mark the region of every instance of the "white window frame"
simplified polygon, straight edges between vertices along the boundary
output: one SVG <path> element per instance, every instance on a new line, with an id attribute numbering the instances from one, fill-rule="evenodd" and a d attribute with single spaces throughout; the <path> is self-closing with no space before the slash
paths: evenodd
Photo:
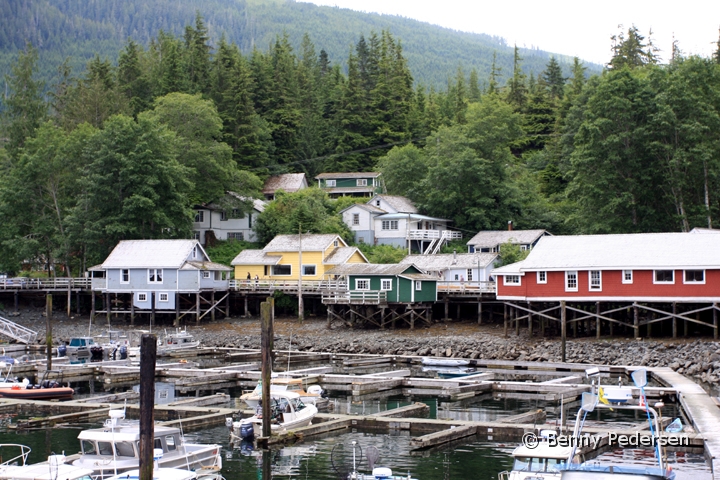
<path id="1" fill-rule="evenodd" d="M 210 279 L 211 277 L 211 272 L 209 271 L 203 271 L 202 274 L 202 278 L 205 279 Z"/>
<path id="2" fill-rule="evenodd" d="M 668 285 L 675 284 L 675 270 L 673 269 L 661 269 L 657 270 L 653 270 L 653 284 L 664 284 Z M 659 272 L 665 272 L 667 271 L 672 272 L 672 280 L 670 281 L 659 281 L 657 280 L 657 276 Z"/>
<path id="3" fill-rule="evenodd" d="M 503 284 L 509 286 L 520 286 L 521 284 L 521 276 L 519 275 L 503 275 Z"/>
<path id="4" fill-rule="evenodd" d="M 633 282 L 633 270 L 622 270 L 621 272 L 621 276 L 622 284 L 632 284 Z M 627 278 L 628 276 L 629 274 L 629 278 Z"/>
<path id="5" fill-rule="evenodd" d="M 473 270 L 472 268 L 468 268 L 467 271 L 467 281 L 469 282 L 474 281 L 473 278 Z"/>
<path id="6" fill-rule="evenodd" d="M 589 270 L 588 273 L 588 291 L 602 291 L 602 270 Z M 593 283 L 593 273 L 597 273 L 598 282 L 595 286 Z"/>
<path id="7" fill-rule="evenodd" d="M 228 232 L 227 235 L 227 239 L 229 240 L 244 241 L 244 232 Z"/>
<path id="8" fill-rule="evenodd" d="M 367 186 L 367 179 L 357 179 L 356 182 L 356 186 L 361 187 L 363 187 Z"/>
<path id="9" fill-rule="evenodd" d="M 420 280 L 416 280 L 414 281 L 415 285 L 415 290 L 418 291 L 422 291 L 422 281 Z"/>
<path id="10" fill-rule="evenodd" d="M 382 220 L 381 226 L 381 230 L 389 231 L 392 230 L 398 230 L 398 220 Z"/>
<path id="11" fill-rule="evenodd" d="M 337 181 L 335 180 L 326 180 L 326 184 L 325 182 L 326 187 L 336 187 L 337 183 Z"/>
<path id="12" fill-rule="evenodd" d="M 538 271 L 536 272 L 537 278 L 537 284 L 547 284 L 547 271 Z"/>
<path id="13" fill-rule="evenodd" d="M 382 279 L 381 280 L 381 291 L 387 291 L 392 290 L 392 279 L 390 278 L 384 278 Z"/>
<path id="14" fill-rule="evenodd" d="M 578 288 L 579 280 L 578 271 L 565 271 L 565 292 L 577 292 Z M 574 287 L 570 286 L 569 281 L 571 277 L 574 277 Z"/>
<path id="15" fill-rule="evenodd" d="M 706 282 L 706 274 L 705 269 L 686 269 L 688 270 L 683 270 L 683 284 L 705 284 Z M 687 280 L 687 272 L 696 272 L 698 271 L 702 272 L 703 277 L 701 281 Z"/>
<path id="16" fill-rule="evenodd" d="M 129 284 L 130 282 L 130 276 L 129 269 L 121 269 L 120 274 L 120 283 L 123 284 Z M 126 280 L 124 279 L 126 274 L 127 274 L 127 278 Z"/>
<path id="17" fill-rule="evenodd" d="M 353 213 L 352 223 L 355 227 L 355 225 L 360 225 L 360 217 L 359 213 Z"/>
<path id="18" fill-rule="evenodd" d="M 370 289 L 370 279 L 368 278 L 356 278 L 355 281 L 355 290 L 364 291 L 369 291 Z M 361 288 L 361 282 L 366 282 L 366 288 Z"/>
<path id="19" fill-rule="evenodd" d="M 147 302 L 147 293 L 137 293 L 137 294 L 136 298 L 137 302 Z"/>
<path id="20" fill-rule="evenodd" d="M 305 276 L 316 276 L 317 274 L 317 268 L 315 264 L 303 264 L 302 267 L 302 275 Z M 313 267 L 313 273 L 309 273 L 305 270 L 309 267 Z"/>
<path id="21" fill-rule="evenodd" d="M 195 217 L 194 222 L 197 223 L 204 223 L 204 210 L 196 210 L 195 213 Z"/>
<path id="22" fill-rule="evenodd" d="M 158 301 L 161 302 L 169 302 L 169 294 L 166 292 L 161 292 L 159 293 L 158 294 Z"/>
<path id="23" fill-rule="evenodd" d="M 220 221 L 226 221 L 228 220 L 228 216 L 226 212 L 225 211 L 221 211 L 220 214 Z"/>
<path id="24" fill-rule="evenodd" d="M 292 264 L 279 264 L 275 265 L 272 265 L 271 272 L 271 276 L 292 276 Z M 290 272 L 286 274 L 281 274 L 275 273 L 275 267 L 290 267 Z"/>
<path id="25" fill-rule="evenodd" d="M 149 268 L 147 272 L 147 280 L 148 284 L 162 284 L 163 282 L 163 269 L 161 269 Z M 150 280 L 151 276 L 153 276 L 156 278 L 160 277 L 160 280 Z"/>

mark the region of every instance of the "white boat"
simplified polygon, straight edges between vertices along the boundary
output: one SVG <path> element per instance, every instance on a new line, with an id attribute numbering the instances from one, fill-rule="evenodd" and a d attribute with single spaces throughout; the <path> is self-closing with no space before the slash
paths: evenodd
<path id="1" fill-rule="evenodd" d="M 14 362 L 9 364 L 5 361 L 0 361 L 0 371 L 6 368 L 9 368 L 4 378 L 0 379 L 0 389 L 7 388 L 27 388 L 30 382 L 27 377 L 21 381 L 15 377 L 11 377 L 12 366 Z"/>
<path id="2" fill-rule="evenodd" d="M 286 377 L 275 377 L 271 379 L 270 392 L 290 391 L 299 394 L 302 402 L 315 405 L 323 396 L 324 392 L 321 386 L 315 384 L 308 387 L 307 391 L 305 391 L 302 379 Z M 244 401 L 249 407 L 255 409 L 260 403 L 262 396 L 262 382 L 259 381 L 255 389 L 248 393 L 241 395 L 240 399 Z"/>
<path id="3" fill-rule="evenodd" d="M 421 363 L 424 365 L 431 365 L 438 366 L 451 367 L 466 366 L 470 364 L 470 361 L 465 359 L 451 358 L 422 357 Z"/>
<path id="4" fill-rule="evenodd" d="M 573 452 L 571 447 L 554 446 L 546 440 L 556 432 L 542 431 L 535 449 L 525 445 L 518 446 L 512 453 L 513 459 L 513 467 L 511 471 L 499 472 L 498 480 L 553 479 L 559 479 L 561 475 L 561 467 L 564 467 Z M 576 455 L 573 461 L 581 462 Z"/>
<path id="5" fill-rule="evenodd" d="M 110 418 L 106 420 L 103 427 L 84 430 L 78 435 L 81 445 L 80 457 L 72 463 L 76 466 L 93 469 L 95 478 L 104 479 L 131 470 L 139 468 L 139 452 L 140 428 L 138 420 L 126 420 L 124 410 L 110 410 Z M 216 444 L 192 444 L 184 442 L 180 428 L 154 425 L 154 446 L 162 450 L 162 457 L 158 461 L 158 468 L 179 468 L 189 470 L 214 467 L 222 468 L 222 461 L 220 453 L 221 446 Z"/>
<path id="6" fill-rule="evenodd" d="M 27 464 L 27 459 L 31 449 L 25 445 L 15 444 L 0 444 L 0 456 L 4 460 L 0 467 L 0 479 L 5 480 L 91 480 L 92 469 L 78 467 L 65 463 L 66 457 L 62 455 L 49 455 L 47 462 L 35 464 Z M 13 452 L 8 455 L 8 451 Z"/>
<path id="7" fill-rule="evenodd" d="M 58 349 L 59 353 L 63 351 L 69 356 L 81 358 L 91 357 L 91 349 L 95 344 L 94 337 L 72 337 L 64 349 Z"/>
<path id="8" fill-rule="evenodd" d="M 303 403 L 298 393 L 288 391 L 271 392 L 270 404 L 271 432 L 276 433 L 310 425 L 318 411 L 315 405 Z M 262 432 L 263 413 L 238 421 L 227 420 L 228 425 L 231 429 L 231 435 L 240 438 L 248 438 L 254 436 L 255 431 Z"/>
<path id="9" fill-rule="evenodd" d="M 217 468 L 211 469 L 190 470 L 182 468 L 163 468 L 158 466 L 159 462 L 163 455 L 162 449 L 154 449 L 152 480 L 224 480 Z M 135 470 L 130 470 L 108 478 L 107 480 L 140 480 L 140 469 Z"/>
<path id="10" fill-rule="evenodd" d="M 123 336 L 124 332 L 117 330 L 108 330 L 107 336 L 102 336 L 96 337 L 97 342 L 90 348 L 91 354 L 93 358 L 118 360 L 127 358 L 127 352 L 129 345 L 128 337 Z"/>
<path id="11" fill-rule="evenodd" d="M 197 348 L 200 346 L 200 341 L 195 339 L 187 330 L 178 328 L 175 333 L 166 333 L 164 337 L 158 339 L 156 353 L 157 356 L 162 356 L 169 355 L 174 353 Z M 136 337 L 130 341 L 131 346 L 128 349 L 128 356 L 137 358 L 140 354 L 140 335 L 151 332 L 142 330 L 131 331 L 131 336 Z"/>

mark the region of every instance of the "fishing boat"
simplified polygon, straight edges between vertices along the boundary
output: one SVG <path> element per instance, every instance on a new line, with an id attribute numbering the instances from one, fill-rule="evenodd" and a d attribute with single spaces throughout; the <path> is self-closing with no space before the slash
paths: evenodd
<path id="1" fill-rule="evenodd" d="M 324 398 L 325 392 L 322 387 L 316 384 L 310 386 L 305 391 L 302 379 L 286 377 L 273 377 L 271 380 L 270 392 L 290 391 L 297 393 L 303 402 L 315 405 Z M 262 396 L 262 383 L 260 380 L 256 387 L 251 392 L 241 395 L 240 399 L 244 401 L 249 407 L 255 409 L 260 403 Z"/>
<path id="2" fill-rule="evenodd" d="M 178 352 L 182 352 L 198 348 L 201 342 L 197 340 L 185 329 L 178 329 L 173 333 L 166 333 L 163 338 L 158 338 L 156 356 L 167 356 Z M 131 357 L 136 357 L 140 355 L 139 340 L 137 344 L 128 348 L 128 355 Z M 144 331 L 135 331 L 136 335 L 150 332 Z"/>
<path id="3" fill-rule="evenodd" d="M 310 425 L 318 411 L 315 405 L 303 403 L 298 393 L 289 391 L 271 391 L 270 408 L 271 429 L 272 433 L 278 433 L 289 430 Z M 256 429 L 261 431 L 264 411 L 250 417 L 236 422 L 229 418 L 226 422 L 231 431 L 231 436 L 238 438 L 252 438 Z"/>
<path id="4" fill-rule="evenodd" d="M 22 383 L 17 383 L 7 388 L 0 389 L 0 397 L 18 399 L 49 400 L 65 400 L 72 399 L 75 390 L 67 385 L 63 385 L 63 372 L 51 370 L 46 370 L 42 378 L 38 384 Z M 51 378 L 54 374 L 55 378 Z"/>
<path id="5" fill-rule="evenodd" d="M 58 348 L 58 352 L 59 356 L 64 356 L 66 355 L 81 358 L 87 358 L 92 356 L 91 348 L 95 345 L 94 337 L 72 337 L 67 345 L 61 346 L 62 348 Z"/>
<path id="6" fill-rule="evenodd" d="M 564 467 L 569 458 L 573 453 L 571 447 L 565 447 L 554 445 L 547 440 L 557 432 L 542 430 L 538 439 L 537 445 L 533 448 L 526 445 L 521 445 L 515 448 L 512 453 L 513 461 L 513 467 L 511 471 L 499 472 L 498 480 L 553 479 L 560 479 L 561 473 L 560 468 Z M 574 455 L 573 461 L 577 463 L 581 461 L 579 455 Z"/>
<path id="7" fill-rule="evenodd" d="M 207 469 L 190 470 L 183 468 L 165 468 L 157 466 L 162 455 L 162 449 L 154 449 L 152 480 L 224 480 L 224 479 L 217 468 Z M 108 478 L 105 480 L 140 480 L 140 470 L 130 470 Z"/>
<path id="8" fill-rule="evenodd" d="M 102 342 L 96 342 L 90 349 L 92 358 L 97 359 L 108 359 L 117 360 L 127 358 L 128 340 L 127 338 L 122 336 L 123 332 L 118 330 L 108 330 L 108 333 L 106 337 L 97 337 L 98 340 L 105 339 L 108 341 Z"/>
<path id="9" fill-rule="evenodd" d="M 444 358 L 426 357 L 422 357 L 421 361 L 422 365 L 427 365 L 447 367 L 455 367 L 466 366 L 470 364 L 470 360 L 455 358 Z"/>
<path id="10" fill-rule="evenodd" d="M 139 468 L 139 455 L 140 427 L 138 421 L 125 419 L 125 410 L 109 410 L 109 417 L 101 428 L 88 429 L 81 431 L 78 437 L 81 443 L 81 452 L 79 458 L 72 463 L 76 466 L 93 469 L 95 478 L 104 480 L 115 475 Z M 180 428 L 154 425 L 154 446 L 162 450 L 162 456 L 158 461 L 158 468 L 178 468 L 188 470 L 196 470 L 213 467 L 222 468 L 222 460 L 220 454 L 221 446 L 216 444 L 195 444 L 185 443 Z"/>
<path id="11" fill-rule="evenodd" d="M 0 479 L 5 480 L 92 480 L 91 476 L 94 472 L 90 469 L 77 467 L 66 463 L 66 455 L 50 455 L 46 463 L 34 464 L 28 464 L 27 459 L 31 451 L 29 447 L 19 444 L 0 444 L 0 456 L 4 461 L 0 465 Z"/>

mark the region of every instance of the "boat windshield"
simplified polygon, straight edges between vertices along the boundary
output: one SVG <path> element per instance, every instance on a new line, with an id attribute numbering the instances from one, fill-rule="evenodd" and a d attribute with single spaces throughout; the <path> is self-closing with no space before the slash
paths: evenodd
<path id="1" fill-rule="evenodd" d="M 83 338 L 72 338 L 70 342 L 69 346 L 74 347 L 86 346 L 89 344 L 88 343 L 87 339 Z"/>
<path id="2" fill-rule="evenodd" d="M 93 442 L 86 440 L 82 440 L 81 443 L 81 450 L 83 454 L 90 455 L 96 454 L 96 450 L 94 442 Z"/>
<path id="3" fill-rule="evenodd" d="M 134 451 L 132 442 L 118 442 L 115 444 L 117 456 L 128 457 L 135 457 L 135 453 Z"/>
<path id="4" fill-rule="evenodd" d="M 522 457 L 515 457 L 515 460 L 513 470 L 518 471 L 543 472 L 557 472 L 565 463 L 565 459 L 544 458 Z"/>
<path id="5" fill-rule="evenodd" d="M 113 451 L 112 444 L 111 442 L 98 442 L 98 453 L 101 455 L 106 455 L 111 456 L 113 455 Z"/>
<path id="6" fill-rule="evenodd" d="M 305 408 L 305 405 L 300 398 L 296 398 L 293 403 L 294 407 L 294 410 L 297 411 L 301 410 Z"/>

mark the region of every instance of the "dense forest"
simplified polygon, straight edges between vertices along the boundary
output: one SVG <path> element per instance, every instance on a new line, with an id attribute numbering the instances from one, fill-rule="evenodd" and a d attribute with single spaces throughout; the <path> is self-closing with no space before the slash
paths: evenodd
<path id="1" fill-rule="evenodd" d="M 346 71 L 348 53 L 361 35 L 387 30 L 403 42 L 404 55 L 417 83 L 443 90 L 460 65 L 466 70 L 466 74 L 475 68 L 483 82 L 488 78 L 492 65 L 493 51 L 496 55 L 495 65 L 503 81 L 512 72 L 513 50 L 502 38 L 456 31 L 397 16 L 373 14 L 288 0 L 6 0 L 0 4 L 0 74 L 6 72 L 28 40 L 39 50 L 38 75 L 48 83 L 54 82 L 58 68 L 67 58 L 72 71 L 81 71 L 95 55 L 116 65 L 119 51 L 129 37 L 145 48 L 160 31 L 182 37 L 186 25 L 192 22 L 197 11 L 202 15 L 211 44 L 216 46 L 223 35 L 228 43 L 235 43 L 243 54 L 249 55 L 255 47 L 264 50 L 273 44 L 277 35 L 286 33 L 293 50 L 299 51 L 304 34 L 309 33 L 312 41 L 324 49 L 332 63 L 338 64 Z M 524 72 L 536 74 L 542 71 L 550 56 L 547 52 L 522 48 Z M 573 59 L 563 56 L 555 57 L 567 72 Z M 590 72 L 599 73 L 600 65 L 588 65 Z"/>
<path id="2" fill-rule="evenodd" d="M 29 42 L 13 63 L 2 105 L 2 135 L 0 189 L 0 271 L 17 272 L 23 263 L 60 266 L 75 275 L 103 259 L 120 239 L 192 237 L 193 205 L 214 201 L 242 215 L 268 175 L 281 172 L 382 171 L 389 193 L 409 196 L 426 214 L 451 219 L 455 227 L 470 235 L 481 229 L 499 229 L 512 219 L 517 228 L 545 228 L 556 234 L 686 231 L 694 227 L 712 227 L 720 214 L 720 46 L 713 58 L 685 57 L 676 49 L 668 63 L 660 66 L 653 45 L 633 27 L 613 37 L 613 54 L 604 73 L 588 77 L 585 66 L 575 58 L 568 77 L 553 56 L 537 76 L 524 73 L 522 52 L 515 48 L 510 78 L 502 80 L 495 65 L 484 80 L 474 69 L 454 69 L 446 89 L 429 89 L 416 84 L 400 40 L 386 30 L 359 37 L 345 60 L 346 70 L 306 35 L 296 50 L 286 34 L 277 36 L 270 48 L 246 53 L 223 37 L 213 45 L 201 14 L 179 36 L 161 30 L 145 47 L 129 39 L 119 52 L 117 65 L 96 55 L 78 76 L 65 67 L 57 82 L 47 86 L 38 75 L 38 50 Z M 295 233 L 299 225 L 312 232 L 347 232 L 335 214 L 353 199 L 330 200 L 315 188 L 279 197 L 257 220 L 259 234 L 267 240 L 277 233 Z M 228 201 L 225 191 L 235 191 L 246 200 Z"/>

